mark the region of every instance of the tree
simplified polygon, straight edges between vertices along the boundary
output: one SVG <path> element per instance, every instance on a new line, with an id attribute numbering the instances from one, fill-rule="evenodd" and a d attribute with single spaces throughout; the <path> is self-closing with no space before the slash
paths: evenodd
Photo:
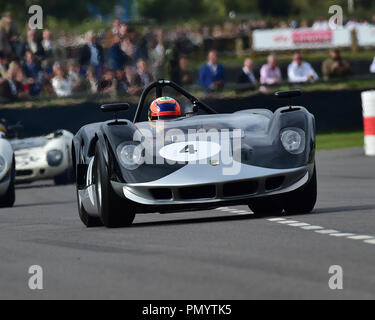
<path id="1" fill-rule="evenodd" d="M 102 13 L 109 13 L 113 11 L 114 7 L 119 1 L 117 0 L 76 0 L 72 1 L 52 0 L 19 0 L 15 1 L 0 1 L 0 13 L 6 11 L 10 11 L 16 20 L 25 24 L 28 20 L 28 8 L 32 5 L 40 5 L 43 9 L 44 17 L 50 16 L 58 19 L 71 21 L 73 23 L 77 23 L 87 18 L 91 17 L 89 10 L 89 4 L 101 10 Z"/>
<path id="2" fill-rule="evenodd" d="M 263 15 L 280 16 L 287 16 L 291 14 L 291 8 L 292 8 L 290 0 L 258 0 L 258 6 L 260 11 Z"/>

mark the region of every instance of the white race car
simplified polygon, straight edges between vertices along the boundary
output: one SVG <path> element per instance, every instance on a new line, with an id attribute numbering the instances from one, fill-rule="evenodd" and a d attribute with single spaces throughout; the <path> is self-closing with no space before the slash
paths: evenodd
<path id="1" fill-rule="evenodd" d="M 15 163 L 13 150 L 11 145 L 5 138 L 5 133 L 0 131 L 0 207 L 12 207 L 15 201 Z"/>
<path id="2" fill-rule="evenodd" d="M 71 150 L 73 134 L 65 130 L 59 130 L 44 136 L 21 139 L 12 139 L 10 141 L 15 153 L 16 167 L 16 182 L 30 182 L 45 179 L 54 179 L 55 185 L 60 185 L 69 183 L 73 181 Z"/>

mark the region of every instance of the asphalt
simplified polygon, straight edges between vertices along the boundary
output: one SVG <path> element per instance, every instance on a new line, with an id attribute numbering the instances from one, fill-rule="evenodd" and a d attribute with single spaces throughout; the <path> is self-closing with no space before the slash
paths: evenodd
<path id="1" fill-rule="evenodd" d="M 87 229 L 81 224 L 77 213 L 74 186 L 55 187 L 49 181 L 17 186 L 17 200 L 13 209 L 0 209 L 0 299 L 224 299 L 375 299 L 375 158 L 365 157 L 361 148 L 334 151 L 322 151 L 317 154 L 318 178 L 318 201 L 314 212 L 307 215 L 255 218 L 245 206 L 206 211 L 163 215 L 155 214 L 137 216 L 132 228 L 114 229 L 97 228 Z M 30 290 L 28 285 L 29 277 L 28 270 L 31 265 L 40 265 L 43 270 L 43 290 Z M 343 271 L 343 290 L 331 290 L 327 282 L 331 276 L 328 272 L 331 265 L 339 265 Z"/>

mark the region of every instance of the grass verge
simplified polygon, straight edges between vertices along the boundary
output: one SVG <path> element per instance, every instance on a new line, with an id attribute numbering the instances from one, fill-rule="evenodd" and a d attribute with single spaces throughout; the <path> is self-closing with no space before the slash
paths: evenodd
<path id="1" fill-rule="evenodd" d="M 337 149 L 355 147 L 362 147 L 364 143 L 364 136 L 362 131 L 357 131 L 353 132 L 332 133 L 324 134 L 317 134 L 317 150 L 322 150 Z"/>

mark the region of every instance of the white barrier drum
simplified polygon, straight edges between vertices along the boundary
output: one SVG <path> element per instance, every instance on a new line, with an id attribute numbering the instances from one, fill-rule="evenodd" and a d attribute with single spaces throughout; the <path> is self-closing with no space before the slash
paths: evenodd
<path id="1" fill-rule="evenodd" d="M 364 142 L 365 154 L 369 156 L 375 156 L 375 90 L 371 90 L 369 91 L 365 91 L 361 93 L 362 101 L 363 116 L 364 126 Z"/>

